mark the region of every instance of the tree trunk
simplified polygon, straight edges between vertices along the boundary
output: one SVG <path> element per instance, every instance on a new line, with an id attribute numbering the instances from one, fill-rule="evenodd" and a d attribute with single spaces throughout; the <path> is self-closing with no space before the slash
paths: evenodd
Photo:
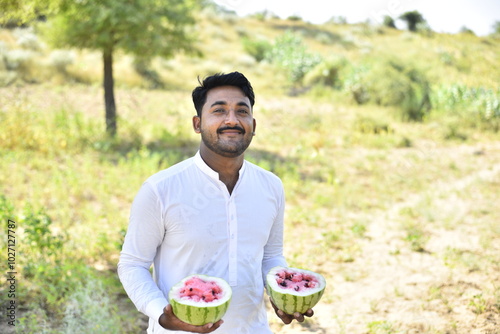
<path id="1" fill-rule="evenodd" d="M 105 111 L 106 131 L 110 136 L 114 137 L 117 131 L 116 112 L 114 93 L 113 65 L 113 53 L 112 49 L 105 49 L 103 53 L 104 71 L 104 78 L 103 83 L 104 89 Z"/>

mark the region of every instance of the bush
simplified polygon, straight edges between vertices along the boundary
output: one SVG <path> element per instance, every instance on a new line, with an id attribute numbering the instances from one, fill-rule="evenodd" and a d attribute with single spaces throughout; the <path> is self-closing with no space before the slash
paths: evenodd
<path id="1" fill-rule="evenodd" d="M 242 40 L 243 47 L 245 51 L 253 57 L 254 57 L 256 61 L 260 62 L 265 59 L 266 54 L 270 51 L 272 47 L 271 43 L 264 39 L 251 39 L 245 36 Z"/>
<path id="2" fill-rule="evenodd" d="M 460 118 L 462 124 L 466 124 L 470 126 L 482 129 L 491 130 L 497 132 L 500 130 L 500 89 L 495 90 L 482 87 L 469 87 L 457 84 L 451 86 L 438 88 L 432 96 L 431 100 L 434 108 L 438 112 L 444 112 Z"/>
<path id="3" fill-rule="evenodd" d="M 307 73 L 304 78 L 304 83 L 306 86 L 319 85 L 317 84 L 331 87 L 339 89 L 342 87 L 342 81 L 341 72 L 345 69 L 348 62 L 344 57 L 333 57 L 323 61 L 318 64 Z"/>
<path id="4" fill-rule="evenodd" d="M 50 53 L 49 58 L 49 64 L 59 73 L 65 75 L 67 75 L 67 68 L 68 66 L 73 64 L 75 60 L 75 56 L 74 52 L 65 50 L 54 50 Z"/>
<path id="5" fill-rule="evenodd" d="M 321 57 L 316 54 L 309 53 L 301 38 L 292 32 L 288 31 L 276 39 L 271 49 L 266 53 L 265 58 L 286 71 L 290 83 L 295 84 L 300 84 L 304 76 L 314 67 L 321 62 Z"/>
<path id="6" fill-rule="evenodd" d="M 86 283 L 79 286 L 69 297 L 65 307 L 64 318 L 64 329 L 63 333 L 105 333 L 109 334 L 116 333 L 120 333 L 120 319 L 115 316 L 116 310 L 116 305 L 114 305 L 109 297 L 105 288 L 102 283 L 94 278 L 90 278 Z"/>
<path id="7" fill-rule="evenodd" d="M 350 90 L 355 101 L 359 104 L 370 102 L 383 106 L 392 106 L 396 107 L 400 114 L 401 119 L 408 121 L 422 121 L 431 109 L 430 96 L 430 87 L 429 82 L 425 75 L 419 70 L 410 64 L 405 64 L 395 60 L 389 60 L 362 66 L 358 69 L 353 69 L 350 75 L 350 78 L 346 80 L 346 88 Z"/>

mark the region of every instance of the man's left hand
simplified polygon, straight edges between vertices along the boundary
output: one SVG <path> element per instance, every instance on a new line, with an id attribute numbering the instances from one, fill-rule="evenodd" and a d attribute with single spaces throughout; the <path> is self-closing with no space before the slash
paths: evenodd
<path id="1" fill-rule="evenodd" d="M 278 317 L 282 320 L 284 324 L 290 324 L 294 319 L 298 321 L 299 322 L 304 322 L 305 318 L 305 316 L 310 317 L 314 316 L 314 311 L 311 309 L 307 310 L 304 314 L 298 313 L 300 312 L 295 312 L 293 315 L 287 314 L 281 310 L 278 309 L 271 299 L 270 300 L 271 304 L 275 311 Z"/>

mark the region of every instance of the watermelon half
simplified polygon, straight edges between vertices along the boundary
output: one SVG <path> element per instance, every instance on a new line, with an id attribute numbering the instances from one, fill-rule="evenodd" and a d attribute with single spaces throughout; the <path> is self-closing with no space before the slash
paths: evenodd
<path id="1" fill-rule="evenodd" d="M 232 290 L 228 283 L 223 279 L 204 275 L 190 275 L 172 287 L 169 293 L 169 299 L 172 306 L 173 312 L 180 320 L 193 325 L 203 325 L 209 323 L 215 323 L 223 317 L 229 306 L 232 294 Z"/>
<path id="2" fill-rule="evenodd" d="M 308 270 L 293 268 L 279 266 L 272 268 L 266 276 L 267 290 L 270 297 L 275 305 L 281 310 L 288 314 L 294 314 L 295 312 L 304 313 L 309 309 L 314 307 L 322 297 L 326 286 L 326 281 L 322 275 Z"/>

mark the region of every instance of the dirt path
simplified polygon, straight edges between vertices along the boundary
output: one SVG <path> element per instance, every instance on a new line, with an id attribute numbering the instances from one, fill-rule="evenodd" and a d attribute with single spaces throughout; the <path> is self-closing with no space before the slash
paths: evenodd
<path id="1" fill-rule="evenodd" d="M 282 327 L 276 324 L 275 332 L 280 334 L 317 333 L 333 334 L 342 333 L 362 334 L 367 333 L 473 333 L 500 334 L 500 305 L 491 306 L 484 298 L 486 289 L 496 289 L 496 303 L 500 302 L 498 291 L 500 284 L 498 272 L 467 271 L 447 264 L 442 255 L 451 248 L 471 253 L 480 249 L 480 236 L 474 233 L 475 229 L 466 226 L 450 229 L 433 229 L 423 251 L 412 251 L 406 242 L 404 232 L 401 228 L 401 211 L 406 208 L 413 208 L 423 201 L 434 203 L 444 203 L 450 207 L 443 207 L 458 223 L 467 213 L 471 204 L 457 198 L 454 194 L 468 190 L 476 182 L 491 181 L 500 176 L 500 150 L 494 146 L 490 152 L 499 158 L 487 159 L 488 164 L 480 166 L 477 171 L 448 183 L 434 182 L 433 188 L 413 195 L 388 210 L 373 216 L 362 245 L 362 253 L 343 269 L 352 271 L 353 280 L 347 280 L 339 275 L 329 284 L 334 290 L 334 299 L 332 303 L 324 302 L 315 309 L 315 319 L 301 325 L 297 324 Z M 481 312 L 473 312 L 474 307 L 482 307 Z"/>

